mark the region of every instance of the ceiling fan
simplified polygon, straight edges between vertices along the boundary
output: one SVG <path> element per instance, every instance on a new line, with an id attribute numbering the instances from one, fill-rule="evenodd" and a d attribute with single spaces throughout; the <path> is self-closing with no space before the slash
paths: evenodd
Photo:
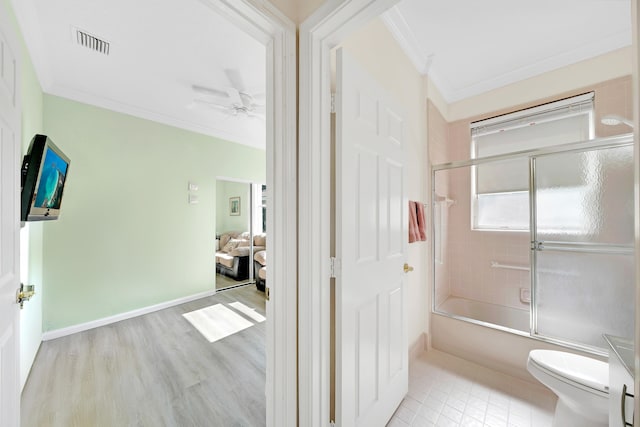
<path id="1" fill-rule="evenodd" d="M 230 115 L 235 116 L 242 114 L 248 117 L 265 119 L 265 111 L 264 94 L 251 94 L 246 90 L 241 76 L 238 70 L 234 69 L 225 69 L 224 71 L 230 83 L 230 86 L 221 88 L 214 88 L 197 85 L 192 85 L 192 89 L 196 95 L 194 99 L 195 103 L 218 109 L 224 111 Z"/>

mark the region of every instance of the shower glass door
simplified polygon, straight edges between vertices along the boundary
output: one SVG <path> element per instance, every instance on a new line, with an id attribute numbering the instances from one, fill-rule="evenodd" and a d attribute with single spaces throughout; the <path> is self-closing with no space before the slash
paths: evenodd
<path id="1" fill-rule="evenodd" d="M 533 336 L 594 349 L 605 349 L 605 343 L 601 335 L 605 333 L 625 337 L 633 337 L 634 311 L 634 259 L 633 255 L 634 221 L 633 147 L 628 144 L 622 146 L 614 146 L 534 156 L 531 160 L 531 257 L 533 290 L 532 313 Z"/>

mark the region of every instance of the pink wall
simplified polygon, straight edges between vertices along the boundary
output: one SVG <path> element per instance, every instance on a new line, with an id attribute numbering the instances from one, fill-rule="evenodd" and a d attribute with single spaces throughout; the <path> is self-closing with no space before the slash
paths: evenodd
<path id="1" fill-rule="evenodd" d="M 436 305 L 451 295 L 528 310 L 528 304 L 520 303 L 520 288 L 530 288 L 529 271 L 491 268 L 491 262 L 529 267 L 529 232 L 479 231 L 471 230 L 470 211 L 470 167 L 440 172 L 436 175 L 436 193 L 453 199 L 456 203 L 442 210 L 443 214 L 442 264 L 436 263 L 435 273 L 436 285 Z M 432 165 L 453 161 L 468 160 L 470 156 L 470 122 L 476 121 L 591 91 L 595 91 L 596 137 L 607 136 L 631 132 L 625 125 L 607 126 L 600 124 L 600 118 L 610 113 L 632 118 L 631 77 L 622 77 L 577 90 L 525 104 L 515 105 L 511 108 L 500 111 L 494 111 L 449 123 L 430 101 L 428 107 L 429 152 Z"/>

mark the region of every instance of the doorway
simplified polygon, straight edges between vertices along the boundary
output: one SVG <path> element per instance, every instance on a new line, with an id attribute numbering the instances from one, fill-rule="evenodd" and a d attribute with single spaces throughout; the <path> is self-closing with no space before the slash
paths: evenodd
<path id="1" fill-rule="evenodd" d="M 216 291 L 249 284 L 257 284 L 259 290 L 264 290 L 264 281 L 266 277 L 266 269 L 262 272 L 263 278 L 258 277 L 261 270 L 266 267 L 266 184 L 242 182 L 229 179 L 221 178 L 216 181 L 216 210 L 215 214 L 216 222 L 215 227 L 216 235 L 215 248 L 216 278 L 215 276 Z"/>
<path id="2" fill-rule="evenodd" d="M 295 27 L 287 18 L 271 7 L 261 7 L 257 10 L 253 1 L 240 1 L 212 0 L 203 2 L 243 28 L 267 47 L 267 77 L 266 98 L 269 103 L 266 107 L 268 168 L 267 183 L 280 194 L 276 200 L 271 199 L 272 218 L 279 217 L 285 222 L 273 222 L 270 228 L 271 232 L 282 236 L 277 245 L 272 247 L 273 255 L 282 254 L 281 258 L 283 265 L 286 260 L 295 258 L 296 227 L 295 220 L 289 213 L 295 213 L 296 198 L 295 185 L 295 166 L 296 153 L 295 126 L 296 115 L 295 106 L 296 71 L 295 66 Z M 267 411 L 268 423 L 272 425 L 285 425 L 282 420 L 293 419 L 295 392 L 296 369 L 294 364 L 282 365 L 278 360 L 295 360 L 295 332 L 290 326 L 296 313 L 295 300 L 295 265 L 289 262 L 283 269 L 274 268 L 270 274 L 284 277 L 278 281 L 281 285 L 278 294 L 272 297 L 265 310 L 279 312 L 266 327 L 270 334 L 267 350 L 267 403 L 271 406 Z M 18 19 L 29 12 L 28 7 L 22 7 L 20 2 L 12 2 Z M 10 19 L 6 28 L 3 21 L 2 30 L 13 30 L 14 22 Z M 2 197 L 10 197 L 13 192 L 3 187 Z M 16 226 L 9 216 L 3 216 L 7 225 Z M 2 238 L 1 244 L 15 242 L 19 240 Z M 29 39 L 33 33 L 25 31 L 22 36 Z M 208 233 L 209 242 L 212 247 L 213 233 Z M 42 337 L 42 329 L 36 334 L 39 341 Z M 4 376 L 0 385 L 4 385 L 8 377 Z M 284 397 L 276 399 L 269 397 L 276 395 Z M 11 168 L 7 168 L 7 174 L 18 176 L 9 172 Z M 22 74 L 17 73 L 16 83 Z M 12 12 L 3 16 L 12 17 Z M 285 374 L 274 375 L 275 371 Z M 14 145 L 19 148 L 19 140 Z M 283 393 L 275 390 L 288 390 Z M 184 200 L 182 193 L 179 200 Z"/>

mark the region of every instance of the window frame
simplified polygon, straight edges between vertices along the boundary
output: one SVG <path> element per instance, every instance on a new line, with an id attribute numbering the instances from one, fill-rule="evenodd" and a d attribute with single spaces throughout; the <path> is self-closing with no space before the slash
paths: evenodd
<path id="1" fill-rule="evenodd" d="M 476 138 L 488 134 L 473 131 L 487 127 L 497 132 L 517 129 L 526 126 L 525 122 L 530 119 L 547 114 L 553 114 L 553 110 L 560 110 L 555 118 L 545 120 L 558 120 L 576 115 L 586 114 L 588 118 L 587 140 L 593 140 L 595 136 L 595 91 L 585 93 L 537 105 L 532 107 L 477 121 L 470 123 L 470 159 L 484 158 L 476 155 L 478 148 Z M 472 231 L 497 232 L 528 233 L 530 229 L 529 221 L 524 228 L 509 227 L 491 227 L 478 225 L 478 210 L 477 175 L 478 165 L 471 165 L 470 182 L 470 227 Z M 509 191 L 483 194 L 502 194 L 529 193 L 530 187 L 525 190 L 519 191 Z M 581 106 L 590 103 L 589 108 L 584 111 L 571 112 L 572 106 Z M 516 151 L 504 152 L 504 154 L 518 152 Z"/>

